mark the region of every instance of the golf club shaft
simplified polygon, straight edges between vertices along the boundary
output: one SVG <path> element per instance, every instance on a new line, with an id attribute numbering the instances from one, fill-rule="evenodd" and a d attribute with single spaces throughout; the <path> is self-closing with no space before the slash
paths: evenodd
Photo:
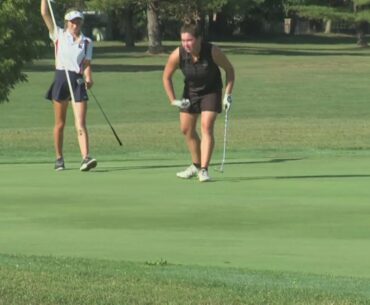
<path id="1" fill-rule="evenodd" d="M 46 1 L 48 2 L 49 11 L 51 16 L 54 27 L 55 30 L 56 27 L 56 23 L 54 14 L 53 9 L 51 3 L 51 1 L 50 0 Z"/>
<path id="2" fill-rule="evenodd" d="M 228 111 L 226 111 L 225 115 L 224 132 L 223 150 L 223 155 L 220 168 L 220 171 L 223 172 L 224 168 L 224 166 L 226 158 L 226 152 L 227 136 L 228 118 Z"/>
<path id="3" fill-rule="evenodd" d="M 102 107 L 98 101 L 96 97 L 92 91 L 93 90 L 89 89 L 91 94 L 93 97 L 100 110 L 104 117 L 106 121 L 110 127 L 114 135 L 120 146 L 122 146 L 122 143 L 116 132 L 113 127 L 104 111 Z"/>

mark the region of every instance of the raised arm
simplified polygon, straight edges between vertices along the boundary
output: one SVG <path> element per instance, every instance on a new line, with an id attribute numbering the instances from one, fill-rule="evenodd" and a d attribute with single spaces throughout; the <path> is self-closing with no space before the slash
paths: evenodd
<path id="1" fill-rule="evenodd" d="M 41 15 L 48 29 L 49 33 L 54 33 L 54 24 L 50 13 L 48 4 L 48 0 L 41 0 Z"/>

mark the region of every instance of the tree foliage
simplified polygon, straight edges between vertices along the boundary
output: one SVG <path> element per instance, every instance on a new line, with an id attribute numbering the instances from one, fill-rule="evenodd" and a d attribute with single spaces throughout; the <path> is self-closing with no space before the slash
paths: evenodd
<path id="1" fill-rule="evenodd" d="M 283 0 L 289 13 L 294 13 L 301 17 L 309 19 L 323 19 L 336 21 L 357 22 L 370 21 L 370 12 L 369 8 L 370 4 L 370 0 L 330 0 L 326 1 L 318 0 Z"/>
<path id="2" fill-rule="evenodd" d="M 356 19 L 353 13 L 343 8 L 329 7 L 325 6 L 313 5 L 304 5 L 302 6 L 293 6 L 289 9 L 294 12 L 299 16 L 307 19 L 320 20 L 345 21 L 353 22 Z"/>
<path id="3" fill-rule="evenodd" d="M 42 36 L 40 32 L 43 28 L 41 25 L 41 20 L 39 12 L 39 3 L 31 0 L 2 0 L 0 3 L 0 89 L 0 103 L 8 100 L 10 90 L 19 82 L 26 81 L 27 77 L 22 71 L 22 69 L 26 63 L 37 57 L 40 51 L 40 42 L 39 38 Z"/>
<path id="4" fill-rule="evenodd" d="M 98 9 L 104 11 L 109 12 L 110 10 L 123 9 L 129 6 L 135 6 L 133 7 L 143 8 L 146 4 L 146 0 L 89 0 L 91 1 L 86 1 L 86 5 L 90 8 Z"/>
<path id="5" fill-rule="evenodd" d="M 365 35 L 369 21 L 370 23 L 370 0 L 329 0 L 325 1 L 319 0 L 281 0 L 288 4 L 290 13 L 311 20 L 341 21 L 353 24 L 356 29 L 357 38 L 358 38 L 357 44 L 363 46 L 367 46 L 365 39 Z M 298 3 L 292 4 L 292 2 L 300 2 Z"/>
<path id="6" fill-rule="evenodd" d="M 363 6 L 370 5 L 370 0 L 353 0 L 353 3 L 358 6 Z"/>

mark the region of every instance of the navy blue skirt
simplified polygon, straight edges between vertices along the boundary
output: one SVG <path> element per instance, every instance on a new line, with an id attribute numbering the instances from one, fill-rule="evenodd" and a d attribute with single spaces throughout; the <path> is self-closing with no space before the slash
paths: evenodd
<path id="1" fill-rule="evenodd" d="M 49 100 L 53 100 L 59 102 L 67 101 L 71 100 L 71 96 L 70 91 L 67 80 L 66 73 L 64 70 L 56 70 L 55 74 L 55 78 L 49 89 L 46 94 L 46 98 Z M 88 100 L 88 96 L 87 92 L 83 78 L 83 75 L 74 72 L 68 71 L 74 96 L 76 102 L 82 102 Z"/>

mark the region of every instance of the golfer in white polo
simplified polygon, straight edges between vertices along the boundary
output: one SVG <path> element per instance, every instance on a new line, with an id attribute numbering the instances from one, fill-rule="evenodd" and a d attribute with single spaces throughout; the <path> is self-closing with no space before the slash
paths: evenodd
<path id="1" fill-rule="evenodd" d="M 50 34 L 50 37 L 54 43 L 55 47 L 55 55 L 56 67 L 55 78 L 48 92 L 46 97 L 53 102 L 55 118 L 54 135 L 54 143 L 56 155 L 55 170 L 59 171 L 65 169 L 63 154 L 63 139 L 68 105 L 71 100 L 75 117 L 75 123 L 80 150 L 82 156 L 81 171 L 88 171 L 97 166 L 97 160 L 89 156 L 89 142 L 88 133 L 86 125 L 87 105 L 88 98 L 87 91 L 93 85 L 91 63 L 93 45 L 91 39 L 87 37 L 81 32 L 81 28 L 84 18 L 83 14 L 80 11 L 73 9 L 67 11 L 64 17 L 65 25 L 64 30 L 56 25 L 53 16 L 49 10 L 48 0 L 41 0 L 41 14 Z"/>

